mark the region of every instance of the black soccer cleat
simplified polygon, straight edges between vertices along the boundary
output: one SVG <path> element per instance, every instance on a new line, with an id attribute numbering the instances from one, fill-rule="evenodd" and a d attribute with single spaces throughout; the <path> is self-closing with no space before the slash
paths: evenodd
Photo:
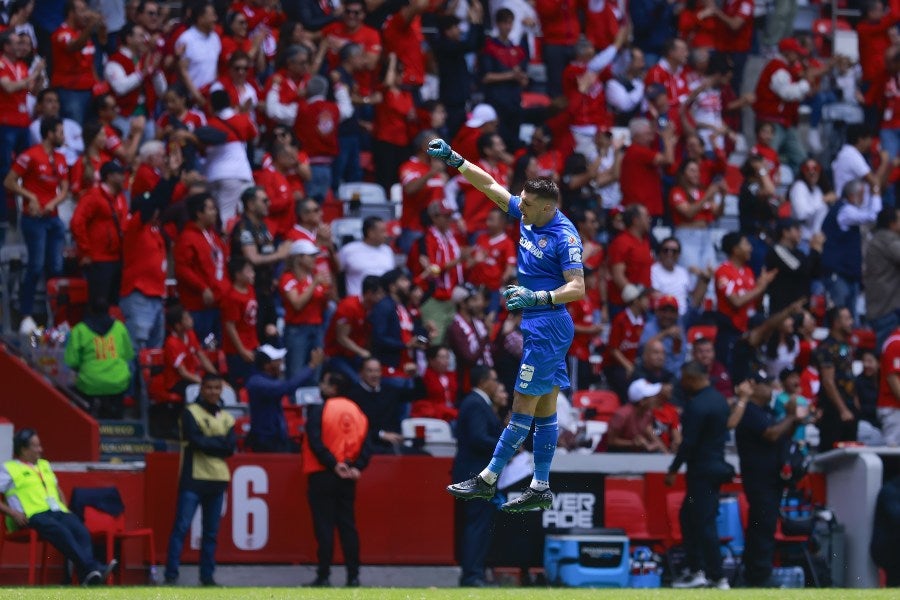
<path id="1" fill-rule="evenodd" d="M 552 492 L 548 489 L 542 491 L 538 491 L 529 487 L 518 497 L 503 504 L 500 508 L 501 511 L 513 513 L 529 511 L 535 509 L 540 509 L 544 510 L 550 508 L 552 504 L 553 498 Z"/>
<path id="2" fill-rule="evenodd" d="M 446 489 L 454 497 L 464 500 L 480 499 L 489 500 L 496 494 L 496 484 L 492 485 L 483 480 L 479 475 L 468 480 L 462 482 L 449 485 Z"/>

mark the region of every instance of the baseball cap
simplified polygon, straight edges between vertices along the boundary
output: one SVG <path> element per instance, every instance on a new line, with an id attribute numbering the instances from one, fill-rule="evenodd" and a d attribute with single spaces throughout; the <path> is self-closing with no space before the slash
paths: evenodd
<path id="1" fill-rule="evenodd" d="M 634 381 L 629 385 L 628 392 L 628 398 L 630 402 L 635 403 L 639 402 L 644 399 L 658 395 L 662 389 L 662 384 L 658 383 L 652 383 L 643 378 L 641 378 Z"/>
<path id="2" fill-rule="evenodd" d="M 277 348 L 269 344 L 265 344 L 256 349 L 257 360 L 258 362 L 267 363 L 271 361 L 280 360 L 286 356 L 287 350 L 283 348 Z"/>
<path id="3" fill-rule="evenodd" d="M 100 173 L 101 179 L 104 179 L 110 175 L 115 174 L 124 174 L 126 171 L 124 167 L 121 163 L 116 160 L 106 161 L 100 168 Z"/>
<path id="4" fill-rule="evenodd" d="M 793 52 L 805 57 L 809 57 L 809 51 L 801 45 L 799 41 L 795 38 L 785 38 L 779 42 L 778 47 L 779 52 L 783 54 L 789 52 Z"/>
<path id="5" fill-rule="evenodd" d="M 656 304 L 656 309 L 667 308 L 672 308 L 678 311 L 678 301 L 674 296 L 670 295 L 663 295 L 657 299 Z"/>
<path id="6" fill-rule="evenodd" d="M 465 284 L 457 285 L 453 290 L 451 296 L 451 300 L 454 304 L 458 304 L 478 294 L 480 290 L 477 287 L 470 283 L 463 283 Z"/>
<path id="7" fill-rule="evenodd" d="M 315 244 L 308 240 L 296 240 L 291 244 L 289 252 L 290 256 L 303 255 L 309 255 L 313 256 L 317 255 L 321 252 Z"/>
<path id="8" fill-rule="evenodd" d="M 465 124 L 467 127 L 476 128 L 483 126 L 485 123 L 498 120 L 498 116 L 496 111 L 491 105 L 482 103 L 475 106 L 471 114 Z"/>
<path id="9" fill-rule="evenodd" d="M 748 376 L 748 380 L 757 383 L 771 384 L 773 382 L 773 378 L 769 376 L 765 370 L 759 369 L 761 370 L 752 371 Z"/>
<path id="10" fill-rule="evenodd" d="M 635 284 L 628 284 L 623 288 L 622 295 L 623 303 L 628 304 L 639 298 L 647 292 L 647 290 L 643 285 Z"/>

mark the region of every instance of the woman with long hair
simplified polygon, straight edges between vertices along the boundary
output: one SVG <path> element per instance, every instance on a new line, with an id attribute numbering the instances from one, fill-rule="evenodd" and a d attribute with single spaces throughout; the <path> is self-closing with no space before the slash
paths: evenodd
<path id="1" fill-rule="evenodd" d="M 670 190 L 669 203 L 674 225 L 674 235 L 679 241 L 682 247 L 681 264 L 687 268 L 705 269 L 716 264 L 716 259 L 711 232 L 711 227 L 724 212 L 724 196 L 728 193 L 723 180 L 715 181 L 704 190 L 701 184 L 700 162 L 689 158 L 682 163 L 678 173 L 677 184 Z"/>

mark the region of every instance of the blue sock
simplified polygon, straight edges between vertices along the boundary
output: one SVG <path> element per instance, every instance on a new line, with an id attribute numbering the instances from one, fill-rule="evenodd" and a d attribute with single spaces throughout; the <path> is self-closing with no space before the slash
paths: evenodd
<path id="1" fill-rule="evenodd" d="M 493 484 L 502 470 L 529 434 L 534 416 L 521 413 L 512 413 L 508 424 L 501 434 L 488 467 L 481 474 L 482 478 L 489 483 Z"/>
<path id="2" fill-rule="evenodd" d="M 558 426 L 557 415 L 553 414 L 548 417 L 535 417 L 534 450 L 534 463 L 535 467 L 534 476 L 531 486 L 537 489 L 547 489 L 549 485 L 549 478 L 550 468 L 557 444 L 559 430 Z"/>

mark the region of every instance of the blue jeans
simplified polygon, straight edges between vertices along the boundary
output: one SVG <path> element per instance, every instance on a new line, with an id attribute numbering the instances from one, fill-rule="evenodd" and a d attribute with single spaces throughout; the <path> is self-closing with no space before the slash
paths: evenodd
<path id="1" fill-rule="evenodd" d="M 286 325 L 284 329 L 284 341 L 287 354 L 285 363 L 287 379 L 295 376 L 308 364 L 311 351 L 316 348 L 321 348 L 323 344 L 323 328 L 319 325 Z M 314 379 L 318 382 L 318 368 Z"/>
<path id="2" fill-rule="evenodd" d="M 888 152 L 890 159 L 894 158 L 900 154 L 900 129 L 881 129 L 880 134 L 880 138 L 881 148 Z M 886 208 L 896 206 L 895 184 L 889 184 L 885 187 L 885 191 L 883 198 Z"/>
<path id="3" fill-rule="evenodd" d="M 150 348 L 161 348 L 163 344 L 165 331 L 164 320 L 163 299 L 147 296 L 135 290 L 121 299 L 119 304 L 125 319 L 125 324 L 135 348 L 136 353 L 143 349 Z"/>
<path id="4" fill-rule="evenodd" d="M 845 307 L 849 309 L 855 322 L 857 318 L 857 312 L 856 308 L 860 285 L 858 281 L 855 281 L 845 278 L 838 274 L 834 273 L 825 276 L 823 281 L 828 299 L 831 301 L 831 305 L 837 307 Z"/>
<path id="5" fill-rule="evenodd" d="M 307 196 L 314 199 L 320 203 L 323 202 L 332 184 L 332 166 L 329 164 L 313 164 L 311 167 L 311 178 L 306 184 L 306 190 Z"/>
<path id="6" fill-rule="evenodd" d="M 91 90 L 72 90 L 57 88 L 61 109 L 60 116 L 63 118 L 69 118 L 80 124 L 84 123 L 87 118 L 91 102 L 92 96 Z"/>
<path id="7" fill-rule="evenodd" d="M 221 335 L 220 326 L 221 322 L 219 309 L 215 308 L 211 308 L 198 311 L 190 311 L 194 322 L 194 331 L 200 344 L 203 345 L 206 338 L 212 333 L 218 341 L 221 341 Z"/>
<path id="8" fill-rule="evenodd" d="M 409 253 L 416 242 L 423 237 L 424 233 L 423 232 L 410 229 L 402 229 L 399 237 L 397 240 L 397 247 L 405 254 Z"/>
<path id="9" fill-rule="evenodd" d="M 336 193 L 341 182 L 355 182 L 362 181 L 363 177 L 359 156 L 360 150 L 360 142 L 358 136 L 341 136 L 338 138 L 339 148 L 339 153 L 333 164 L 331 188 L 334 193 Z"/>
<path id="10" fill-rule="evenodd" d="M 716 261 L 715 249 L 709 228 L 676 227 L 674 235 L 680 243 L 682 248 L 680 264 L 688 269 L 693 266 L 702 269 L 711 266 L 715 267 Z"/>
<path id="11" fill-rule="evenodd" d="M 63 266 L 63 250 L 65 239 L 65 228 L 61 220 L 57 216 L 43 217 L 36 217 L 24 215 L 21 218 L 21 228 L 28 254 L 28 263 L 20 294 L 20 311 L 23 316 L 33 315 L 35 291 L 39 279 L 44 273 L 46 267 L 49 276 L 57 276 L 61 274 Z"/>
<path id="12" fill-rule="evenodd" d="M 351 383 L 357 383 L 360 381 L 359 372 L 359 368 L 361 361 L 360 357 L 350 358 L 339 356 L 335 356 L 328 360 L 328 370 L 339 372 L 345 375 Z"/>
<path id="13" fill-rule="evenodd" d="M 202 509 L 202 533 L 200 553 L 200 582 L 212 582 L 215 565 L 215 552 L 217 545 L 217 538 L 225 492 L 201 494 L 190 490 L 180 489 L 178 495 L 176 515 L 169 541 L 165 573 L 166 580 L 177 580 L 179 573 L 179 566 L 185 539 L 198 506 Z"/>
<path id="14" fill-rule="evenodd" d="M 29 526 L 37 532 L 41 538 L 49 543 L 68 559 L 74 563 L 80 581 L 84 582 L 87 575 L 92 571 L 97 570 L 102 571 L 103 567 L 93 556 L 91 537 L 81 520 L 70 512 L 62 512 L 46 511 L 32 515 L 29 519 Z"/>
<path id="15" fill-rule="evenodd" d="M 775 133 L 771 147 L 777 151 L 782 163 L 787 165 L 796 173 L 800 166 L 807 157 L 807 153 L 800 141 L 796 127 L 786 128 L 779 124 L 774 124 Z"/>

